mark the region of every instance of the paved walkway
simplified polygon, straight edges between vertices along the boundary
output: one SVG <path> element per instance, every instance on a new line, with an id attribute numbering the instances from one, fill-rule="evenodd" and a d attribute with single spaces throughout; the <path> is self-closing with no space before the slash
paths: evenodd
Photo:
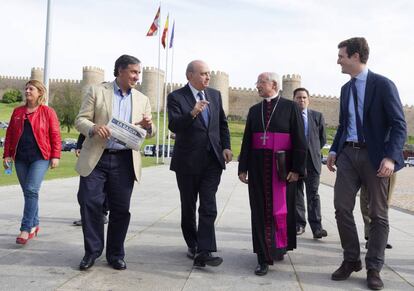
<path id="1" fill-rule="evenodd" d="M 166 166 L 146 168 L 143 173 L 143 183 L 135 188 L 131 209 L 132 217 L 126 244 L 126 261 L 129 268 L 123 272 L 109 268 L 103 256 L 98 260 L 93 268 L 85 272 L 78 271 L 78 265 L 83 255 L 83 243 L 81 229 L 71 223 L 80 217 L 76 197 L 78 177 L 44 182 L 41 193 L 40 211 L 41 215 L 41 228 L 39 236 L 23 247 L 15 244 L 23 203 L 21 191 L 18 186 L 0 187 L 0 290 L 230 290 L 366 290 L 365 271 L 354 274 L 347 281 L 335 282 L 330 280 L 330 274 L 341 264 L 341 250 L 334 217 L 332 188 L 321 184 L 323 223 L 330 236 L 322 240 L 314 240 L 309 229 L 298 239 L 298 249 L 288 255 L 284 261 L 276 263 L 265 277 L 258 277 L 253 274 L 256 258 L 252 251 L 247 187 L 239 182 L 236 176 L 237 163 L 232 163 L 224 173 L 217 197 L 218 208 L 217 233 L 218 254 L 224 258 L 224 263 L 216 268 L 192 268 L 192 261 L 185 257 L 186 247 L 181 235 L 179 198 L 174 175 Z M 390 242 L 395 248 L 386 251 L 386 264 L 381 274 L 387 290 L 414 290 L 414 220 L 411 214 L 391 209 L 390 214 L 391 225 Z M 363 232 L 362 221 L 358 209 L 356 216 L 359 232 Z M 364 242 L 361 241 L 362 254 L 365 255 Z"/>

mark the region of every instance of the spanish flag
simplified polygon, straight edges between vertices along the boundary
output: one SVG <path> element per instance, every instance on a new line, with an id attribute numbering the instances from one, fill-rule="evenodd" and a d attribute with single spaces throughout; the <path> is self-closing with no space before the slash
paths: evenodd
<path id="1" fill-rule="evenodd" d="M 152 36 L 157 35 L 158 30 L 159 26 L 160 18 L 160 6 L 155 17 L 152 24 L 151 25 L 149 31 L 148 31 L 146 36 Z"/>
<path id="2" fill-rule="evenodd" d="M 161 41 L 164 48 L 165 50 L 166 46 L 166 40 L 168 32 L 168 25 L 169 19 L 169 15 L 167 15 L 167 17 L 164 28 L 162 37 Z"/>

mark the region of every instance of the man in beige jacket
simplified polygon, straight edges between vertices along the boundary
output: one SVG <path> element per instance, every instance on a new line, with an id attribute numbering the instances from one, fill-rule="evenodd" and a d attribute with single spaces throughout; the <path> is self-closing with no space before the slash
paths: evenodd
<path id="1" fill-rule="evenodd" d="M 116 118 L 143 128 L 147 130 L 147 138 L 155 133 L 155 128 L 151 120 L 151 109 L 149 99 L 144 95 L 135 89 L 141 70 L 141 64 L 137 58 L 127 55 L 122 55 L 116 60 L 114 72 L 115 80 L 109 83 L 104 83 L 91 87 L 85 95 L 78 115 L 75 122 L 75 126 L 79 132 L 86 136 L 76 167 L 77 172 L 81 175 L 78 195 L 83 229 L 85 254 L 79 266 L 80 270 L 86 270 L 93 266 L 95 259 L 101 255 L 104 248 L 104 224 L 102 218 L 102 209 L 106 194 L 110 213 L 108 226 L 106 250 L 106 258 L 109 265 L 118 270 L 126 269 L 124 243 L 130 219 L 130 200 L 135 180 L 140 181 L 141 171 L 141 158 L 140 153 L 116 142 L 111 136 L 111 131 L 107 125 L 112 117 Z"/>

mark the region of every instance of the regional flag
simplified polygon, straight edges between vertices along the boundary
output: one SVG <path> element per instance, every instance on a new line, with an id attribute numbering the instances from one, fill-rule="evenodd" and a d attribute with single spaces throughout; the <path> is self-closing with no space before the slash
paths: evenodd
<path id="1" fill-rule="evenodd" d="M 169 15 L 167 15 L 167 17 L 164 28 L 162 38 L 162 44 L 165 50 L 166 46 L 166 40 L 168 32 L 168 25 L 169 19 Z"/>
<path id="2" fill-rule="evenodd" d="M 160 6 L 155 17 L 152 24 L 151 25 L 149 31 L 148 31 L 146 36 L 152 36 L 157 35 L 158 30 L 159 26 L 160 18 Z"/>
<path id="3" fill-rule="evenodd" d="M 173 46 L 174 36 L 175 24 L 175 20 L 174 20 L 171 34 L 169 48 L 172 48 Z"/>

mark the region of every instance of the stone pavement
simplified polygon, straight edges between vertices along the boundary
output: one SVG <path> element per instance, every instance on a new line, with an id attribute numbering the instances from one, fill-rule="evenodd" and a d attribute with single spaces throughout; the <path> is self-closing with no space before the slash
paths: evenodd
<path id="1" fill-rule="evenodd" d="M 0 187 L 1 198 L 0 207 L 0 290 L 231 290 L 366 290 L 365 271 L 353 273 L 347 281 L 335 282 L 330 280 L 330 275 L 341 263 L 341 249 L 334 216 L 332 187 L 321 185 L 320 190 L 322 205 L 323 223 L 329 234 L 327 238 L 314 240 L 309 229 L 298 239 L 298 249 L 288 253 L 284 261 L 276 263 L 265 277 L 254 276 L 253 270 L 256 265 L 256 257 L 252 252 L 250 217 L 247 187 L 237 180 L 237 163 L 231 163 L 223 175 L 217 196 L 218 214 L 216 231 L 219 254 L 225 262 L 217 268 L 192 268 L 192 261 L 186 258 L 186 247 L 181 235 L 179 198 L 174 175 L 166 165 L 144 169 L 142 185 L 136 185 L 131 206 L 132 217 L 126 243 L 126 254 L 127 270 L 117 271 L 108 266 L 103 256 L 98 260 L 93 268 L 85 272 L 78 271 L 78 265 L 83 255 L 83 241 L 80 227 L 72 226 L 72 222 L 80 217 L 76 197 L 78 178 L 63 179 L 44 182 L 41 190 L 40 209 L 41 228 L 38 237 L 21 246 L 15 244 L 15 238 L 18 232 L 23 204 L 23 197 L 19 186 Z M 389 241 L 394 248 L 386 251 L 386 264 L 381 273 L 387 290 L 414 290 L 414 222 L 412 214 L 390 209 L 391 228 Z M 360 233 L 362 254 L 365 255 L 362 221 L 357 203 L 355 215 Z"/>

